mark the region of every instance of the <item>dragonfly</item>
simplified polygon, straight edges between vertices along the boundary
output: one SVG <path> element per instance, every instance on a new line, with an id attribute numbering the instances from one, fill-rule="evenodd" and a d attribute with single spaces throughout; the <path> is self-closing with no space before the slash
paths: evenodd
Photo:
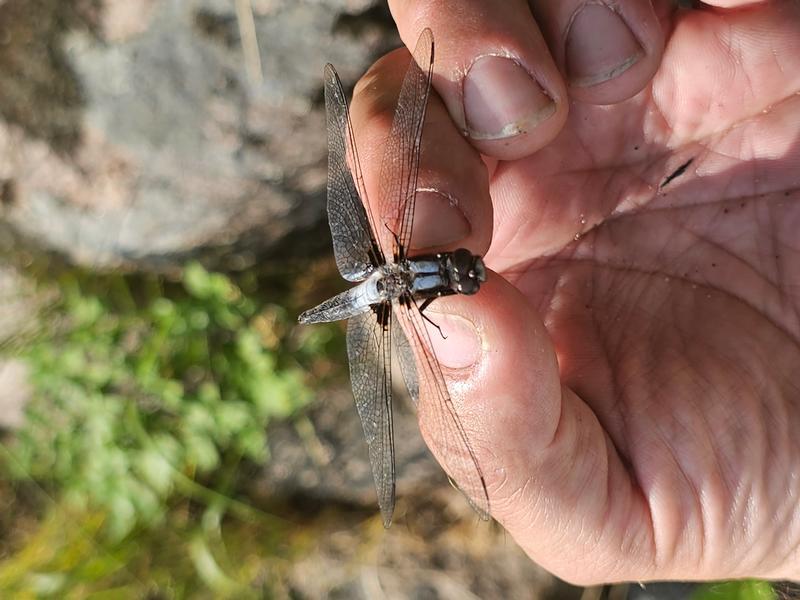
<path id="1" fill-rule="evenodd" d="M 327 209 L 336 263 L 342 278 L 357 285 L 300 314 L 300 324 L 347 320 L 347 350 L 353 394 L 363 428 L 384 527 L 390 527 L 395 505 L 396 481 L 393 426 L 391 364 L 393 349 L 409 394 L 415 404 L 420 422 L 425 422 L 430 446 L 480 517 L 488 520 L 489 502 L 483 473 L 452 401 L 424 321 L 432 322 L 424 312 L 434 299 L 454 294 L 475 295 L 487 277 L 483 260 L 466 249 L 409 257 L 414 215 L 423 126 L 431 85 L 434 54 L 433 34 L 426 28 L 419 38 L 403 82 L 381 164 L 379 203 L 368 202 L 346 99 L 340 79 L 331 63 L 325 67 L 325 98 L 329 152 L 328 165 Z"/>

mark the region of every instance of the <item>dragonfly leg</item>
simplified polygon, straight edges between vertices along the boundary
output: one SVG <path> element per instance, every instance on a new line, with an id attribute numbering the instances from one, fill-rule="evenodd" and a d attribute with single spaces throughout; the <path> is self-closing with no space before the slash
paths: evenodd
<path id="1" fill-rule="evenodd" d="M 440 335 L 443 339 L 447 339 L 447 336 L 443 332 L 440 326 L 428 317 L 423 311 L 437 298 L 433 297 L 425 299 L 419 307 L 419 311 L 422 317 L 429 323 L 436 328 Z"/>
<path id="2" fill-rule="evenodd" d="M 398 234 L 391 229 L 388 224 L 384 222 L 385 228 L 390 232 L 393 237 L 395 244 L 395 257 L 394 255 L 395 260 L 399 260 L 398 251 L 400 247 L 400 243 Z"/>
<path id="3" fill-rule="evenodd" d="M 437 298 L 435 297 L 430 297 L 425 299 L 419 308 L 420 313 L 424 313 L 425 309 Z"/>

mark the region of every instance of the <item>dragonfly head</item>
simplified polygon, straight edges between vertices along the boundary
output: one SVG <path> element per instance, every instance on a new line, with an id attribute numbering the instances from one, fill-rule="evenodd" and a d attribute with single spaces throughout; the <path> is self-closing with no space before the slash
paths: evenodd
<path id="1" fill-rule="evenodd" d="M 451 253 L 448 258 L 446 266 L 449 277 L 451 289 L 457 293 L 468 295 L 476 294 L 480 287 L 480 284 L 486 281 L 486 270 L 481 257 L 473 255 L 469 250 L 461 248 Z"/>

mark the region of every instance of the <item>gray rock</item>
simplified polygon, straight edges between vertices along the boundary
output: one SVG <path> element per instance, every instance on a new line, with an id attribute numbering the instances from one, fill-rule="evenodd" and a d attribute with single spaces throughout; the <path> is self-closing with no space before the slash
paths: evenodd
<path id="1" fill-rule="evenodd" d="M 355 600 L 379 598 L 407 598 L 440 600 L 487 599 L 579 600 L 583 591 L 557 579 L 531 561 L 507 536 L 500 528 L 484 523 L 454 522 L 440 523 L 436 526 L 411 520 L 406 527 L 394 527 L 387 531 L 380 526 L 379 519 L 369 523 L 346 517 L 337 523 L 328 522 L 315 528 L 320 537 L 310 552 L 294 561 L 288 573 L 287 597 L 314 599 L 333 598 L 346 598 Z"/>
<path id="2" fill-rule="evenodd" d="M 28 378 L 28 368 L 24 362 L 17 360 L 1 360 L 0 365 L 0 430 L 5 429 L 13 430 L 19 428 L 24 423 L 24 411 L 32 392 Z"/>
<path id="3" fill-rule="evenodd" d="M 300 497 L 315 502 L 320 510 L 339 505 L 354 506 L 378 514 L 377 499 L 361 424 L 358 418 L 352 395 L 347 387 L 322 392 L 309 413 L 309 423 L 296 425 L 282 424 L 269 429 L 270 460 L 255 480 L 253 493 L 269 500 L 292 500 Z M 446 477 L 427 449 L 420 435 L 415 415 L 402 391 L 398 389 L 396 393 L 394 417 L 397 479 L 397 492 L 399 497 L 423 497 L 444 486 L 449 487 Z M 467 515 L 470 510 L 464 499 L 462 512 Z M 399 501 L 401 512 L 406 503 Z"/>
<path id="4" fill-rule="evenodd" d="M 93 10 L 70 8 L 79 2 L 8 0 L 0 8 L 0 67 L 9 62 L 22 78 L 39 77 L 39 86 L 17 84 L 9 98 L 0 99 L 0 189 L 4 190 L 0 217 L 31 244 L 55 250 L 80 263 L 98 267 L 170 268 L 188 257 L 200 257 L 227 267 L 244 267 L 266 254 L 287 250 L 295 231 L 324 231 L 325 131 L 321 93 L 323 64 L 333 62 L 348 85 L 397 38 L 386 27 L 386 13 L 375 0 L 105 0 Z M 326 248 L 325 235 L 305 236 L 293 246 Z M 39 98 L 44 93 L 52 94 L 50 101 Z"/>
<path id="5" fill-rule="evenodd" d="M 43 299 L 37 293 L 32 282 L 10 265 L 0 264 L 0 348 L 10 344 L 27 330 L 35 326 L 34 319 L 39 306 Z"/>
<path id="6" fill-rule="evenodd" d="M 17 429 L 23 424 L 24 411 L 32 392 L 28 379 L 28 369 L 25 363 L 13 357 L 19 343 L 23 343 L 27 336 L 34 335 L 37 326 L 36 313 L 45 299 L 36 290 L 32 282 L 13 267 L 0 264 L 0 429 Z"/>

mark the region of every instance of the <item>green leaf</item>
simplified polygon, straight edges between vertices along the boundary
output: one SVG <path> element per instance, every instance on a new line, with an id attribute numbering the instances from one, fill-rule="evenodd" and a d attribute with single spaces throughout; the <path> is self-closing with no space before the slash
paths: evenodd
<path id="1" fill-rule="evenodd" d="M 201 299 L 209 297 L 212 292 L 212 287 L 208 272 L 198 263 L 190 263 L 184 270 L 182 278 L 184 286 L 189 293 L 194 296 Z"/>
<path id="2" fill-rule="evenodd" d="M 173 468 L 169 460 L 160 452 L 153 447 L 142 452 L 139 456 L 137 462 L 137 468 L 149 485 L 158 493 L 163 496 L 166 496 L 171 487 L 173 478 Z"/>
<path id="3" fill-rule="evenodd" d="M 130 533 L 136 523 L 136 513 L 135 508 L 131 500 L 126 495 L 118 494 L 111 498 L 109 504 L 110 512 L 108 518 L 108 535 L 113 540 L 120 540 Z"/>
<path id="4" fill-rule="evenodd" d="M 230 475 L 216 470 L 242 456 L 259 461 L 268 458 L 264 427 L 271 417 L 289 417 L 311 397 L 303 374 L 287 359 L 283 333 L 290 327 L 284 310 L 274 306 L 260 311 L 261 302 L 247 296 L 226 275 L 210 273 L 198 264 L 189 264 L 182 275 L 183 290 L 163 278 L 146 276 L 144 282 L 118 275 L 104 277 L 79 273 L 65 275 L 40 337 L 32 338 L 21 355 L 29 366 L 34 394 L 26 409 L 26 421 L 13 442 L 13 461 L 6 472 L 18 479 L 34 478 L 85 507 L 108 515 L 106 533 L 118 538 L 138 527 L 151 527 L 164 514 L 173 495 L 199 489 L 199 484 L 191 479 L 199 469 L 205 485 L 230 480 Z M 312 350 L 300 349 L 305 355 L 324 349 L 322 342 Z"/>
<path id="5" fill-rule="evenodd" d="M 185 439 L 187 459 L 190 465 L 194 465 L 202 471 L 206 472 L 210 471 L 218 466 L 220 461 L 219 453 L 215 445 L 209 438 L 199 435 L 188 435 Z"/>
<path id="6" fill-rule="evenodd" d="M 768 582 L 756 580 L 743 580 L 737 581 L 710 583 L 704 585 L 692 595 L 692 600 L 776 600 L 776 595 L 772 587 Z"/>
<path id="7" fill-rule="evenodd" d="M 217 412 L 217 424 L 223 434 L 231 437 L 245 428 L 253 421 L 254 415 L 249 406 L 243 402 L 230 401 L 225 403 L 220 406 Z"/>
<path id="8" fill-rule="evenodd" d="M 266 433 L 262 428 L 252 427 L 245 430 L 237 437 L 236 442 L 242 453 L 245 457 L 258 463 L 264 462 L 268 456 L 268 448 L 266 442 Z"/>
<path id="9" fill-rule="evenodd" d="M 190 544 L 190 555 L 197 571 L 202 580 L 213 590 L 217 593 L 228 596 L 234 592 L 238 587 L 235 581 L 226 574 L 215 559 L 204 537 L 197 535 Z"/>

